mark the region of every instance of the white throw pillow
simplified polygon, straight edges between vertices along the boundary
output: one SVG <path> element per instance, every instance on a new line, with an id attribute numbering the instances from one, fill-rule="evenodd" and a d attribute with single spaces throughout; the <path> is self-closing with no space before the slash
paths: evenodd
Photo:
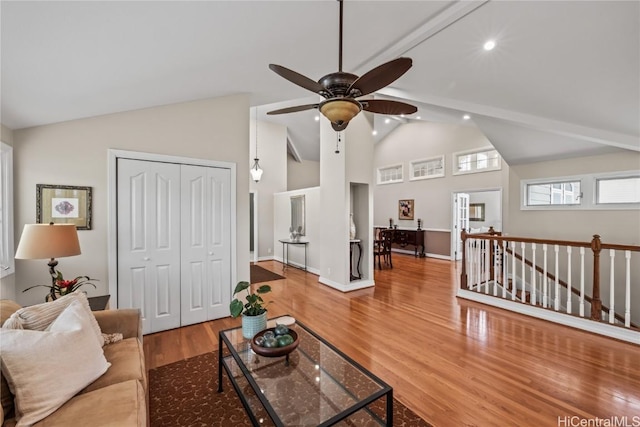
<path id="1" fill-rule="evenodd" d="M 80 301 L 86 312 L 90 314 L 91 320 L 91 327 L 102 346 L 104 342 L 100 328 L 90 308 L 86 294 L 83 292 L 73 292 L 54 301 L 21 308 L 10 316 L 4 323 L 3 328 L 36 330 L 41 331 L 46 330 L 57 317 L 74 301 Z"/>
<path id="2" fill-rule="evenodd" d="M 52 413 L 80 391 L 107 371 L 110 365 L 105 358 L 102 348 L 96 338 L 91 326 L 91 319 L 80 301 L 74 301 L 60 314 L 47 331 L 41 331 L 10 329 L 0 329 L 0 341 L 2 345 L 0 355 L 2 371 L 15 398 L 17 426 L 30 426 Z"/>

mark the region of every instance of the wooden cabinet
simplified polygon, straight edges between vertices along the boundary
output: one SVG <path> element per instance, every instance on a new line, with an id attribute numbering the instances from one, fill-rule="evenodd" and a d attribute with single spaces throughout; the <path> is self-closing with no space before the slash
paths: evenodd
<path id="1" fill-rule="evenodd" d="M 425 255 L 425 234 L 424 230 L 413 230 L 395 229 L 394 234 L 393 243 L 399 246 L 404 249 L 408 246 L 414 246 L 414 253 L 417 258 L 417 256 L 424 257 Z"/>

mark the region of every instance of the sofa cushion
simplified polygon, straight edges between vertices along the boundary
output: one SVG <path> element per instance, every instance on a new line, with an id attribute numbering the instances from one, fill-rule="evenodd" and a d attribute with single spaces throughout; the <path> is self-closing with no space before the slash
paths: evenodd
<path id="1" fill-rule="evenodd" d="M 49 326 L 60 314 L 67 307 L 74 301 L 78 301 L 90 316 L 90 322 L 91 330 L 94 332 L 101 346 L 105 343 L 100 328 L 90 308 L 86 294 L 82 292 L 73 292 L 54 301 L 21 308 L 14 313 L 3 323 L 3 328 L 35 330 L 42 331 L 46 330 Z"/>
<path id="2" fill-rule="evenodd" d="M 103 349 L 106 360 L 112 364 L 107 372 L 92 383 L 82 390 L 83 394 L 109 385 L 118 383 L 133 379 L 140 381 L 145 389 L 147 383 L 143 349 L 139 340 L 135 338 L 129 338 L 118 342 L 104 346 Z"/>
<path id="3" fill-rule="evenodd" d="M 139 381 L 129 380 L 75 396 L 51 415 L 34 425 L 34 427 L 65 426 L 89 426 L 94 427 L 115 426 L 119 427 L 136 426 L 147 426 L 147 418 L 145 392 Z"/>
<path id="4" fill-rule="evenodd" d="M 78 392 L 103 374 L 109 367 L 95 334 L 90 324 L 90 316 L 79 301 L 73 301 L 57 318 L 52 324 L 49 331 L 41 331 L 10 329 L 0 329 L 0 338 L 2 349 L 0 356 L 2 371 L 15 398 L 17 426 L 31 425 L 52 413 Z"/>
<path id="5" fill-rule="evenodd" d="M 11 393 L 5 378 L 0 372 L 0 404 L 2 407 L 2 414 L 4 418 L 12 416 L 14 403 L 14 397 Z M 6 299 L 2 299 L 0 302 L 0 325 L 2 325 L 10 316 L 21 308 L 21 306 L 13 301 Z"/>

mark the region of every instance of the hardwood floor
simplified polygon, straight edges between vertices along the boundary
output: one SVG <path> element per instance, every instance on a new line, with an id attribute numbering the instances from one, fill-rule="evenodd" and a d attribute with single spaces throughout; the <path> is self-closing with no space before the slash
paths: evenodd
<path id="1" fill-rule="evenodd" d="M 290 314 L 303 322 L 392 386 L 395 397 L 435 426 L 540 426 L 617 425 L 610 424 L 577 424 L 598 418 L 627 417 L 628 425 L 640 425 L 640 347 L 510 312 L 456 298 L 456 264 L 448 261 L 394 254 L 394 268 L 375 272 L 376 287 L 344 294 L 319 283 L 316 275 L 292 268 L 282 271 L 282 265 L 274 261 L 259 262 L 260 266 L 286 276 L 285 280 L 271 282 L 273 291 L 270 295 L 269 317 Z M 218 330 L 240 325 L 240 319 L 228 318 L 145 336 L 144 345 L 147 367 L 152 368 L 216 349 Z"/>

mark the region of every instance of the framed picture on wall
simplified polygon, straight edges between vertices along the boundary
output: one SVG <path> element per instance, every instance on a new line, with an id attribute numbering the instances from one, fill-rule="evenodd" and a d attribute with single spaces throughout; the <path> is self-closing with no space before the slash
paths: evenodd
<path id="1" fill-rule="evenodd" d="M 469 221 L 485 221 L 485 204 L 483 203 L 470 203 L 469 206 Z"/>
<path id="2" fill-rule="evenodd" d="M 92 198 L 92 191 L 91 187 L 71 186 L 36 184 L 36 223 L 43 223 L 66 224 L 75 224 L 78 230 L 91 230 Z"/>
<path id="3" fill-rule="evenodd" d="M 414 220 L 414 199 L 406 199 L 404 200 L 399 200 L 399 205 L 398 218 L 401 220 Z"/>

